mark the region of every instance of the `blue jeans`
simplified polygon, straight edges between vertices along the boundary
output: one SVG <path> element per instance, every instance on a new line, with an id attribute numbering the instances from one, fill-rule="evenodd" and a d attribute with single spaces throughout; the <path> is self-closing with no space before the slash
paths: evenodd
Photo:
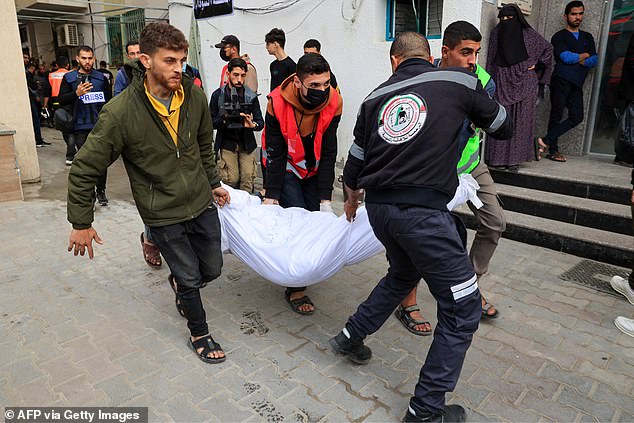
<path id="1" fill-rule="evenodd" d="M 289 172 L 286 172 L 284 182 L 281 190 L 279 203 L 281 207 L 286 208 L 293 207 L 297 207 L 305 209 L 309 211 L 319 211 L 320 207 L 320 199 L 317 190 L 317 176 L 301 179 Z M 307 287 L 286 287 L 286 296 L 290 295 L 291 293 L 304 291 Z"/>
<path id="2" fill-rule="evenodd" d="M 87 138 L 90 133 L 90 130 L 83 130 L 68 134 L 68 139 L 66 157 L 67 160 L 73 160 L 76 152 L 83 146 Z M 106 191 L 107 172 L 107 168 L 103 174 L 99 177 L 97 181 L 96 186 L 97 191 Z"/>
<path id="3" fill-rule="evenodd" d="M 154 242 L 152 236 L 151 230 L 149 226 L 145 225 L 144 226 L 145 239 L 150 242 Z"/>
<path id="4" fill-rule="evenodd" d="M 460 233 L 464 226 L 461 222 L 457 222 L 449 212 L 416 206 L 400 207 L 395 205 L 366 203 L 370 223 L 376 236 L 385 247 L 389 265 L 387 274 L 377 285 L 366 300 L 349 319 L 346 325 L 353 336 L 362 338 L 377 331 L 385 322 L 394 310 L 423 277 L 437 303 L 437 325 L 432 343 L 415 389 L 415 395 L 410 401 L 413 405 L 435 412 L 444 409 L 446 392 L 453 391 L 458 380 L 465 356 L 481 318 L 481 297 L 477 285 L 476 276 Z"/>
<path id="5" fill-rule="evenodd" d="M 199 290 L 207 284 L 220 276 L 223 260 L 221 249 L 221 232 L 218 212 L 215 206 L 211 206 L 196 218 L 181 223 L 151 228 L 153 240 L 160 250 L 168 265 L 177 285 L 177 294 L 180 300 L 192 336 L 202 336 L 209 333 L 205 312 Z"/>
<path id="6" fill-rule="evenodd" d="M 551 81 L 550 90 L 551 108 L 548 127 L 548 132 L 544 139 L 545 143 L 549 146 L 549 153 L 552 154 L 558 152 L 558 138 L 582 122 L 584 117 L 583 110 L 583 92 L 582 87 L 579 87 L 568 81 L 558 77 L 553 77 Z M 568 116 L 566 120 L 562 120 L 564 109 L 568 109 Z"/>
<path id="7" fill-rule="evenodd" d="M 309 211 L 319 211 L 320 205 L 320 199 L 317 190 L 317 177 L 315 176 L 304 179 L 299 178 L 290 172 L 286 172 L 284 182 L 282 186 L 279 203 L 283 208 L 296 207 L 304 208 Z"/>

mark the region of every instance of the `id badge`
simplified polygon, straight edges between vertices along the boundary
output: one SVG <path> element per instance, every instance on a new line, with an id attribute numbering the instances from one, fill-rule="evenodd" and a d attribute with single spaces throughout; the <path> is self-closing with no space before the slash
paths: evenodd
<path id="1" fill-rule="evenodd" d="M 288 141 L 288 152 L 291 153 L 295 153 L 296 151 L 297 139 L 293 138 L 289 138 Z"/>

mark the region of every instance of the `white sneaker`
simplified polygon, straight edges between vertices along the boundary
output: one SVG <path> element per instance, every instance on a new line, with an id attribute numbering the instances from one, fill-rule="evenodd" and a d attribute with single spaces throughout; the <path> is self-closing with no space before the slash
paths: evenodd
<path id="1" fill-rule="evenodd" d="M 622 316 L 618 316 L 615 320 L 614 322 L 616 327 L 624 333 L 630 336 L 634 337 L 634 320 Z"/>
<path id="2" fill-rule="evenodd" d="M 74 161 L 70 160 L 66 159 L 65 162 L 66 166 L 71 166 L 73 162 Z"/>
<path id="3" fill-rule="evenodd" d="M 629 302 L 634 305 L 634 291 L 630 286 L 628 280 L 625 279 L 619 276 L 613 276 L 610 282 L 613 289 L 626 297 Z"/>

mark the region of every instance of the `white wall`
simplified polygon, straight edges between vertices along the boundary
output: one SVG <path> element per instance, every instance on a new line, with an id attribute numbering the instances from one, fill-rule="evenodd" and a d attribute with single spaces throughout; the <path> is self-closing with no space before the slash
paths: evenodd
<path id="1" fill-rule="evenodd" d="M 52 25 L 48 22 L 37 22 L 32 24 L 34 28 L 35 40 L 37 40 L 37 45 L 32 47 L 32 56 L 36 55 L 39 62 L 49 64 L 55 60 L 55 52 Z"/>
<path id="2" fill-rule="evenodd" d="M 25 73 L 23 65 L 21 47 L 15 5 L 11 2 L 0 2 L 0 32 L 2 39 L 0 46 L 0 57 L 4 58 L 3 69 L 3 76 L 0 80 L 0 121 L 8 127 L 16 131 L 14 138 L 17 161 L 21 171 L 22 182 L 34 182 L 40 179 L 39 163 L 37 156 Z"/>
<path id="3" fill-rule="evenodd" d="M 303 44 L 308 38 L 317 38 L 322 44 L 322 53 L 329 63 L 339 82 L 344 101 L 344 112 L 338 133 L 339 141 L 339 158 L 345 158 L 352 141 L 352 133 L 358 109 L 363 99 L 378 85 L 385 81 L 391 73 L 389 58 L 390 42 L 385 41 L 386 27 L 386 0 L 316 0 L 312 2 L 303 2 L 282 11 L 264 15 L 257 15 L 237 11 L 232 15 L 198 21 L 201 39 L 202 66 L 204 81 L 208 97 L 218 85 L 221 68 L 225 63 L 219 58 L 219 49 L 212 47 L 225 35 L 234 34 L 241 40 L 241 54 L 248 53 L 258 72 L 260 92 L 264 97 L 269 91 L 270 76 L 269 65 L 274 57 L 267 54 L 263 37 L 271 28 L 280 27 L 286 32 L 287 42 L 285 50 L 296 61 L 301 57 Z M 481 0 L 445 0 L 443 8 L 443 27 L 456 20 L 467 20 L 479 27 L 481 12 Z M 192 9 L 181 4 L 191 2 L 187 0 L 170 0 L 170 22 L 188 34 Z M 234 6 L 245 7 L 262 6 L 262 0 L 234 0 Z M 440 54 L 441 40 L 431 40 L 432 55 Z M 267 103 L 261 98 L 262 108 Z"/>

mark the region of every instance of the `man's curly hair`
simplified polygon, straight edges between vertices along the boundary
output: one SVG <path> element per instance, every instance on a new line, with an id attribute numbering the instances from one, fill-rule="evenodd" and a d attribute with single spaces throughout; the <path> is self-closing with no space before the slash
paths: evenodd
<path id="1" fill-rule="evenodd" d="M 141 33 L 139 42 L 141 52 L 150 55 L 156 52 L 159 48 L 163 48 L 176 51 L 183 50 L 187 51 L 189 46 L 188 42 L 183 33 L 175 27 L 165 22 L 155 22 L 147 25 L 145 27 Z"/>

